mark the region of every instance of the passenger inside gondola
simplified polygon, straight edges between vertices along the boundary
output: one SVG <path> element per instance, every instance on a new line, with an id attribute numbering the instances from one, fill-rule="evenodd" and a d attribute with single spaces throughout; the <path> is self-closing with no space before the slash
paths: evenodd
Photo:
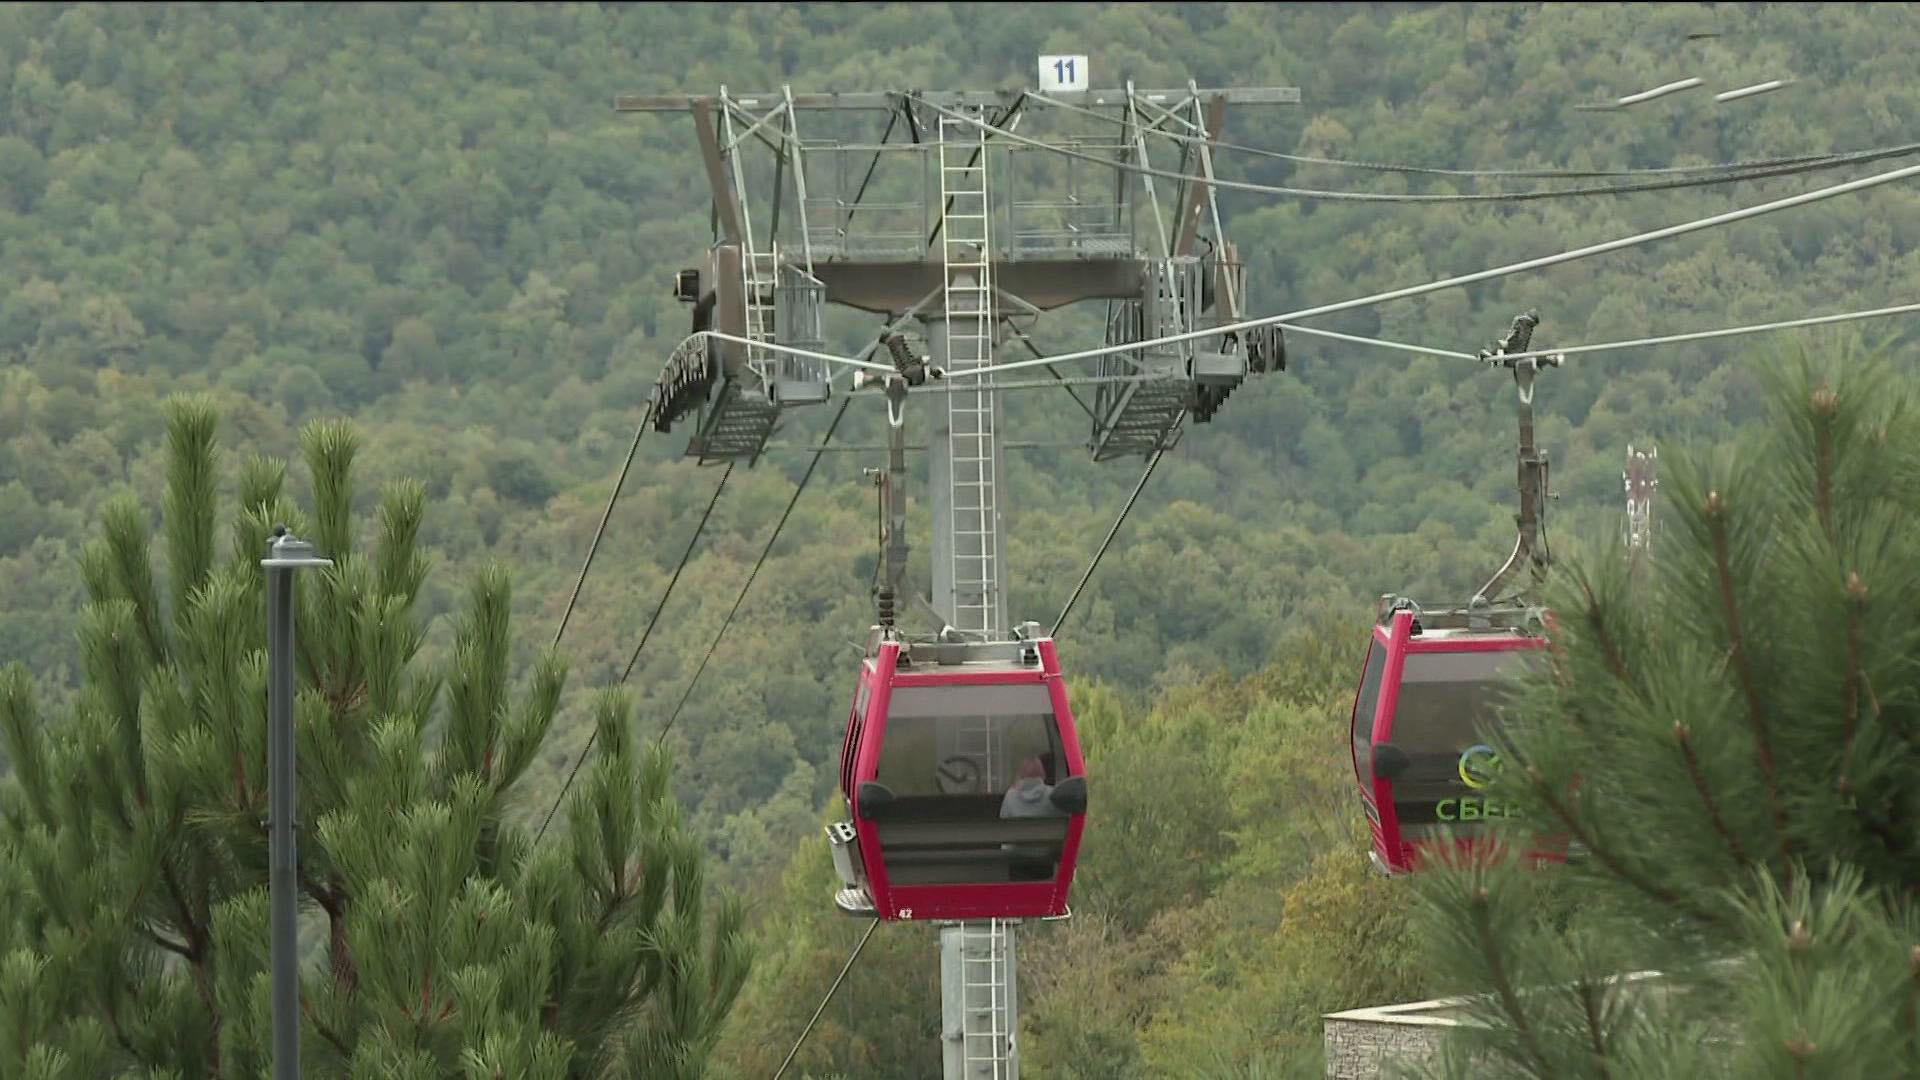
<path id="1" fill-rule="evenodd" d="M 1002 818 L 1027 818 L 1068 817 L 1067 812 L 1055 804 L 1050 797 L 1054 788 L 1046 765 L 1038 756 L 1025 759 L 1020 763 L 1015 781 L 1003 798 L 1000 814 Z M 1015 880 L 1043 880 L 1052 877 L 1057 867 L 1059 844 L 1002 844 L 1009 859 L 1011 877 Z"/>
<path id="2" fill-rule="evenodd" d="M 1036 756 L 1024 759 L 1019 765 L 1014 783 L 1008 789 L 1002 801 L 1000 814 L 1001 818 L 1066 816 L 1066 812 L 1052 803 L 1049 799 L 1053 789 L 1048 772 L 1041 758 Z"/>

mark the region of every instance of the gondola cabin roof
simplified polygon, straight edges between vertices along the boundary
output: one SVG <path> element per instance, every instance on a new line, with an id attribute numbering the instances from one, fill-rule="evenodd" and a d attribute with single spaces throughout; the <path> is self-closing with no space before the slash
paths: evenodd
<path id="1" fill-rule="evenodd" d="M 829 829 L 843 886 L 836 900 L 843 909 L 888 919 L 961 919 L 1064 916 L 1086 810 L 1085 769 L 1053 641 L 1041 637 L 991 644 L 901 640 L 877 634 L 863 659 L 843 748 L 840 782 L 851 818 L 842 829 Z"/>
<path id="2" fill-rule="evenodd" d="M 1450 836 L 1466 849 L 1482 842 L 1488 823 L 1511 816 L 1512 808 L 1482 791 L 1500 764 L 1497 752 L 1480 735 L 1496 719 L 1501 685 L 1547 644 L 1539 614 L 1522 610 L 1426 613 L 1405 605 L 1386 611 L 1373 633 L 1351 719 L 1351 762 L 1373 838 L 1372 857 L 1379 868 L 1393 874 L 1414 870 L 1422 852 Z"/>

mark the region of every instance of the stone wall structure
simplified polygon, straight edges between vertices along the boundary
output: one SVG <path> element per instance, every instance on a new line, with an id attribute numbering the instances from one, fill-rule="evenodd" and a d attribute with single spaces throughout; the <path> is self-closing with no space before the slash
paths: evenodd
<path id="1" fill-rule="evenodd" d="M 1390 1065 L 1423 1063 L 1435 1059 L 1448 1030 L 1461 1026 L 1461 999 L 1441 999 L 1403 1004 L 1362 1008 L 1324 1015 L 1323 1028 L 1327 1080 L 1373 1080 L 1388 1076 Z"/>
<path id="2" fill-rule="evenodd" d="M 1326 1080 L 1385 1080 L 1396 1066 L 1435 1062 L 1448 1033 L 1470 1024 L 1466 1007 L 1473 998 L 1458 997 L 1362 1008 L 1322 1015 Z M 1656 971 L 1638 971 L 1612 977 L 1607 981 L 1626 985 L 1627 992 L 1635 996 L 1651 994 L 1657 999 L 1672 990 Z"/>

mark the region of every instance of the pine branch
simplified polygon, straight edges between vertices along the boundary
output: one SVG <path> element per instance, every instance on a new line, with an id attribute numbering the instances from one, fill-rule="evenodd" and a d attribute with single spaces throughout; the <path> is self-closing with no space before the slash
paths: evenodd
<path id="1" fill-rule="evenodd" d="M 1742 629 L 1734 591 L 1733 574 L 1727 539 L 1725 502 L 1716 490 L 1707 496 L 1706 513 L 1713 550 L 1718 585 L 1728 632 L 1730 653 L 1756 738 L 1756 750 L 1768 793 L 1769 804 L 1783 859 L 1792 859 L 1792 846 L 1787 831 L 1784 807 L 1781 801 L 1772 746 L 1772 731 L 1755 680 Z"/>
<path id="2" fill-rule="evenodd" d="M 208 1017 L 209 1023 L 207 1050 L 210 1065 L 209 1076 L 220 1076 L 220 1048 L 223 1020 L 218 1003 L 213 971 L 210 964 L 196 960 L 190 963 L 194 986 Z"/>
<path id="3" fill-rule="evenodd" d="M 145 647 L 145 660 L 151 664 L 164 663 L 167 656 L 167 640 L 159 610 L 160 606 L 148 560 L 148 537 L 146 513 L 131 496 L 113 499 L 103 509 L 104 564 L 121 596 L 131 604 L 135 623 Z"/>
<path id="4" fill-rule="evenodd" d="M 333 1047 L 342 1059 L 350 1061 L 353 1057 L 352 1047 L 335 1031 L 319 1019 L 310 1000 L 303 998 L 300 1004 L 303 1017 L 312 1025 L 316 1033 Z"/>
<path id="5" fill-rule="evenodd" d="M 1538 769 L 1530 767 L 1528 771 L 1530 780 L 1535 789 L 1547 803 L 1549 808 L 1578 842 L 1616 876 L 1651 897 L 1700 921 L 1707 922 L 1718 921 L 1692 905 L 1677 894 L 1661 886 L 1622 863 L 1615 854 L 1603 847 L 1575 816 L 1562 800 L 1552 793 Z"/>
<path id="6" fill-rule="evenodd" d="M 1910 948 L 1908 959 L 1909 983 L 1904 1009 L 1905 1023 L 1905 1039 L 1910 1060 L 1920 1061 L 1920 945 Z"/>
<path id="7" fill-rule="evenodd" d="M 143 876 L 127 909 L 124 918 L 131 923 L 139 911 L 155 876 L 151 870 Z M 141 924 L 138 928 L 161 947 L 192 961 L 194 957 L 189 944 L 176 943 L 169 939 L 164 939 L 155 931 Z M 170 836 L 180 828 L 184 814 L 183 809 L 176 807 L 165 827 L 165 832 Z M 169 880 L 170 889 L 177 908 L 181 906 L 177 882 Z M 156 862 L 162 871 L 170 871 L 163 855 Z"/>
<path id="8" fill-rule="evenodd" d="M 1622 683 L 1629 683 L 1627 668 L 1620 652 L 1605 624 L 1598 601 L 1589 583 L 1583 579 L 1581 585 L 1584 601 L 1584 616 L 1595 637 L 1610 672 Z"/>
<path id="9" fill-rule="evenodd" d="M 1595 1064 L 1601 1080 L 1611 1080 L 1611 1073 L 1607 1066 L 1607 1053 L 1604 1034 L 1597 1010 L 1597 995 L 1603 991 L 1584 978 L 1578 983 L 1577 992 L 1581 1001 L 1583 1015 Z"/>
<path id="10" fill-rule="evenodd" d="M 33 690 L 31 675 L 24 664 L 13 662 L 0 672 L 0 729 L 14 772 L 39 823 L 51 829 L 55 820 L 45 754 L 44 730 Z"/>
<path id="11" fill-rule="evenodd" d="M 601 914 L 596 921 L 596 935 L 604 935 L 612 925 L 616 916 L 621 912 L 631 898 L 624 890 L 624 882 L 620 880 L 621 875 L 616 872 L 614 885 L 610 888 Z"/>
<path id="12" fill-rule="evenodd" d="M 194 953 L 187 945 L 168 938 L 149 927 L 143 925 L 137 928 L 141 934 L 163 949 L 176 954 L 190 961 L 194 959 Z"/>
<path id="13" fill-rule="evenodd" d="M 258 512 L 267 512 L 279 501 L 285 478 L 285 462 L 270 456 L 254 453 L 242 459 L 236 494 L 239 512 L 235 525 L 236 548 L 241 556 L 258 559 L 259 545 L 243 545 L 237 542 L 250 516 Z"/>
<path id="14" fill-rule="evenodd" d="M 1824 383 L 1811 394 L 1810 405 L 1814 420 L 1815 438 L 1815 499 L 1816 511 L 1821 528 L 1830 541 L 1834 539 L 1832 498 L 1833 494 L 1833 420 L 1838 404 L 1838 395 Z"/>
<path id="15" fill-rule="evenodd" d="M 378 588 L 380 597 L 398 597 L 406 605 L 412 605 L 425 576 L 427 565 L 425 558 L 417 552 L 417 535 L 424 516 L 426 495 L 424 486 L 416 480 L 402 479 L 391 483 L 384 492 L 379 512 L 382 536 L 378 560 Z"/>
<path id="16" fill-rule="evenodd" d="M 1895 827 L 1892 823 L 1871 815 L 1862 807 L 1859 816 L 1870 834 L 1876 838 L 1890 855 L 1899 856 L 1905 855 L 1909 849 L 1908 833 Z M 1920 881 L 1907 886 L 1910 893 L 1920 890 Z"/>
<path id="17" fill-rule="evenodd" d="M 116 1041 L 127 1054 L 135 1061 L 141 1060 L 141 1056 L 124 1029 L 120 1018 L 118 1004 L 110 998 L 105 1003 L 104 1009 Z"/>
<path id="18" fill-rule="evenodd" d="M 170 570 L 174 617 L 179 620 L 187 610 L 190 596 L 205 583 L 211 572 L 214 553 L 217 413 L 210 399 L 203 396 L 176 397 L 168 403 L 167 432 L 169 466 L 163 516 Z"/>
<path id="19" fill-rule="evenodd" d="M 1841 774 L 1837 782 L 1850 787 L 1850 773 L 1855 733 L 1858 719 L 1860 688 L 1864 678 L 1861 663 L 1864 636 L 1863 613 L 1867 591 L 1857 572 L 1849 571 L 1845 587 L 1848 607 L 1847 624 L 1847 668 L 1843 684 L 1843 748 Z"/>
<path id="20" fill-rule="evenodd" d="M 310 423 L 301 430 L 300 443 L 313 486 L 315 515 L 313 540 L 322 551 L 337 561 L 352 555 L 354 550 L 354 530 L 352 514 L 353 465 L 360 448 L 360 438 L 349 421 L 338 419 Z"/>
<path id="21" fill-rule="evenodd" d="M 302 887 L 328 917 L 329 923 L 328 953 L 330 970 L 337 986 L 350 991 L 358 987 L 358 973 L 347 935 L 345 922 L 348 896 L 344 885 L 337 881 L 324 884 L 317 881 L 302 868 L 300 872 Z"/>
<path id="22" fill-rule="evenodd" d="M 203 951 L 204 938 L 201 930 L 192 916 L 192 912 L 173 868 L 163 863 L 162 875 L 169 897 L 173 903 L 180 927 L 185 934 L 190 951 L 182 954 L 197 964 Z"/>
<path id="23" fill-rule="evenodd" d="M 1706 781 L 1691 745 L 1689 728 L 1684 721 L 1676 721 L 1672 729 L 1686 766 L 1689 777 L 1707 812 L 1714 829 L 1728 846 L 1736 861 L 1744 863 L 1749 859 L 1736 836 L 1726 823 Z"/>
<path id="24" fill-rule="evenodd" d="M 1494 990 L 1504 1011 L 1522 1042 L 1522 1047 L 1541 1077 L 1550 1077 L 1553 1071 L 1539 1044 L 1530 1022 L 1508 974 L 1490 919 L 1490 896 L 1485 886 L 1476 888 L 1468 903 L 1476 936 L 1482 954 L 1488 963 Z"/>
<path id="25" fill-rule="evenodd" d="M 244 813 L 254 808 L 254 796 L 247 782 L 244 758 L 237 749 L 232 755 L 232 765 L 236 809 Z"/>

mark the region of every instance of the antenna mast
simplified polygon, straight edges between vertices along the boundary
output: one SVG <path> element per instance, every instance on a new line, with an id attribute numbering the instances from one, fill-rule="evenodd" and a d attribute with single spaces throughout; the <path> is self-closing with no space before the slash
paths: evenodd
<path id="1" fill-rule="evenodd" d="M 1650 552 L 1653 533 L 1653 512 L 1654 494 L 1659 485 L 1657 474 L 1657 448 L 1635 449 L 1630 443 L 1627 449 L 1627 468 L 1622 472 L 1626 496 L 1626 521 L 1624 539 L 1630 561 L 1637 567 Z"/>

